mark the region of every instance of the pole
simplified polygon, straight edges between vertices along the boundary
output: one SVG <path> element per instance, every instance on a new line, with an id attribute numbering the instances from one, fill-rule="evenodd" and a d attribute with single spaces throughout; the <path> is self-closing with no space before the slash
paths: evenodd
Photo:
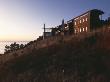
<path id="1" fill-rule="evenodd" d="M 44 30 L 43 39 L 45 39 L 45 23 L 44 26 Z"/>

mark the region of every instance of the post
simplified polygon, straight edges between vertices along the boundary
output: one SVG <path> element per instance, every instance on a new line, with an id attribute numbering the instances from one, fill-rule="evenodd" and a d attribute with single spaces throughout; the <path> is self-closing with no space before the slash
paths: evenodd
<path id="1" fill-rule="evenodd" d="M 45 39 L 45 25 L 44 23 L 44 27 L 43 30 L 44 28 L 43 39 Z"/>
<path id="2" fill-rule="evenodd" d="M 64 32 L 65 27 L 64 24 L 64 18 L 62 21 L 62 31 Z"/>

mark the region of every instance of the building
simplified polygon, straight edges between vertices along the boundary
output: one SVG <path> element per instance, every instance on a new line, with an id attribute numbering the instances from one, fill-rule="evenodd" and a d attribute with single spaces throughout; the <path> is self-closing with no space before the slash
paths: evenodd
<path id="1" fill-rule="evenodd" d="M 96 9 L 92 9 L 94 10 L 91 10 L 81 15 L 74 18 L 73 19 L 73 23 L 74 33 L 79 33 L 88 32 L 98 28 L 102 26 L 102 14 L 104 14 L 104 12 L 100 10 Z"/>
<path id="2" fill-rule="evenodd" d="M 68 31 L 70 35 L 74 33 L 74 19 L 67 21 L 67 23 Z"/>
<path id="3" fill-rule="evenodd" d="M 62 23 L 62 24 L 57 26 L 53 28 L 54 27 L 50 28 L 45 28 L 45 23 L 44 25 L 44 29 L 43 27 L 44 31 L 44 35 L 45 39 L 47 37 L 53 36 L 64 35 L 68 35 L 82 33 L 89 32 L 101 27 L 103 27 L 101 26 L 105 23 L 104 22 L 102 19 L 102 14 L 104 14 L 104 12 L 100 10 L 96 9 L 92 9 L 92 10 L 86 12 L 70 20 L 66 22 L 65 23 L 63 18 Z M 51 29 L 51 34 L 50 32 L 46 32 L 46 29 Z"/>

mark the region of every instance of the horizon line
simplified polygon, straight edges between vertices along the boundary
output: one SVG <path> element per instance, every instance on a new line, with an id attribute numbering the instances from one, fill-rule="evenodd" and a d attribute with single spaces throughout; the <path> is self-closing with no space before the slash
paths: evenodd
<path id="1" fill-rule="evenodd" d="M 22 40 L 14 41 L 8 40 L 10 41 L 0 41 L 1 42 L 28 42 L 32 40 Z"/>

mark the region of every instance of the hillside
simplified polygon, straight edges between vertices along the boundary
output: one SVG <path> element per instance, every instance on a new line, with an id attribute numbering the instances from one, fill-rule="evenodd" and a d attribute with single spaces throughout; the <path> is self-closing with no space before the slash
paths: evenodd
<path id="1" fill-rule="evenodd" d="M 47 47 L 41 48 L 36 50 L 36 49 L 32 52 L 26 55 L 21 56 L 12 60 L 8 61 L 2 65 L 0 65 L 0 82 L 109 82 L 110 80 L 110 32 L 106 31 L 97 33 L 89 37 L 83 39 L 79 41 L 74 41 L 76 40 L 72 39 L 66 42 L 64 41 L 60 41 L 56 44 Z"/>

